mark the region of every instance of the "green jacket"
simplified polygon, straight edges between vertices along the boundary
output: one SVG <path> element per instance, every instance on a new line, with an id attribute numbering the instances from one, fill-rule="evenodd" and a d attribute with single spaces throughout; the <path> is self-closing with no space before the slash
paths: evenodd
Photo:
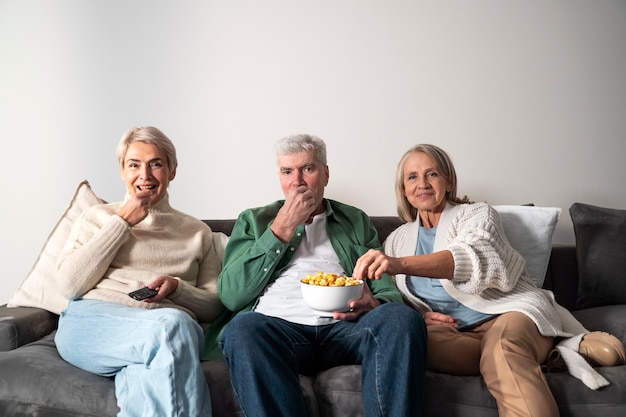
<path id="1" fill-rule="evenodd" d="M 266 287 L 277 279 L 283 269 L 291 260 L 303 236 L 304 225 L 299 226 L 289 243 L 280 242 L 269 228 L 285 200 L 280 200 L 264 207 L 245 210 L 240 215 L 234 227 L 225 251 L 223 267 L 218 279 L 218 291 L 223 304 L 228 310 L 207 329 L 205 336 L 205 347 L 203 359 L 214 359 L 222 356 L 217 346 L 217 341 L 228 321 L 238 313 L 252 310 Z M 371 248 L 381 249 L 377 233 L 368 216 L 362 211 L 354 207 L 331 200 L 325 199 L 328 236 L 344 270 L 349 276 L 359 257 Z M 387 274 L 380 279 L 367 282 L 374 296 L 382 302 L 403 302 L 401 295 Z"/>

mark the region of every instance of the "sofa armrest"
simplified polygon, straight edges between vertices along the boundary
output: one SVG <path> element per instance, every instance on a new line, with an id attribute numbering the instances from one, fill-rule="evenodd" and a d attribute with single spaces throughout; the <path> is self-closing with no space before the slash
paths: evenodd
<path id="1" fill-rule="evenodd" d="M 3 304 L 0 308 L 0 351 L 6 351 L 18 348 L 23 345 L 39 339 L 57 328 L 58 315 L 39 308 L 23 307 L 8 307 Z"/>

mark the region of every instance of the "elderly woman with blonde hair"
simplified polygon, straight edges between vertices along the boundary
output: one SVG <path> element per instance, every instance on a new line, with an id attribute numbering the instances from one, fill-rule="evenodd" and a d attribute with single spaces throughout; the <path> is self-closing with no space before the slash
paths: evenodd
<path id="1" fill-rule="evenodd" d="M 471 203 L 467 197 L 459 198 L 457 194 L 457 178 L 453 163 L 445 151 L 434 145 L 424 144 L 415 146 L 405 153 L 398 164 L 396 178 L 397 212 L 406 223 L 390 234 L 384 245 L 384 251 L 370 250 L 358 260 L 353 274 L 355 278 L 376 278 L 385 273 L 391 274 L 405 301 L 424 316 L 428 333 L 428 367 L 436 371 L 456 375 L 482 375 L 488 389 L 496 400 L 500 416 L 558 416 L 558 409 L 540 366 L 552 351 L 557 337 L 569 371 L 594 390 L 609 383 L 584 360 L 609 366 L 624 363 L 625 349 L 618 339 L 606 333 L 588 332 L 567 310 L 556 303 L 551 292 L 537 288 L 530 279 L 524 258 L 511 247 L 505 235 L 498 213 L 486 203 Z"/>

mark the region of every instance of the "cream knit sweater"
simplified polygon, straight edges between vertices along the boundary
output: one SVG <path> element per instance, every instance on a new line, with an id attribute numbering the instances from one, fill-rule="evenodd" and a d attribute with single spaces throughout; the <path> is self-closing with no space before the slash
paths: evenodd
<path id="1" fill-rule="evenodd" d="M 144 220 L 132 228 L 117 214 L 123 202 L 93 206 L 84 211 L 74 226 L 57 263 L 56 283 L 62 294 L 69 299 L 83 298 L 111 301 L 135 307 L 146 308 L 172 307 L 185 311 L 201 323 L 211 323 L 223 310 L 215 285 L 222 266 L 213 244 L 211 229 L 201 221 L 174 209 L 169 204 L 169 197 L 167 193 L 158 203 L 151 207 L 149 214 Z M 160 275 L 170 275 L 179 281 L 176 291 L 159 303 L 148 303 L 134 300 L 127 295 L 131 291 L 143 287 Z"/>
<path id="2" fill-rule="evenodd" d="M 497 314 L 513 311 L 524 313 L 533 320 L 542 335 L 565 338 L 557 347 L 566 361 L 570 373 L 580 379 L 593 390 L 609 384 L 606 380 L 592 368 L 577 352 L 579 342 L 588 331 L 564 308 L 556 303 L 552 292 L 537 288 L 528 275 L 524 258 L 511 247 L 505 236 L 500 218 L 495 210 L 485 203 L 447 205 L 439 220 L 433 251 L 449 250 L 453 256 L 455 265 L 454 274 L 451 280 L 445 279 L 440 280 L 445 290 L 455 299 L 466 306 L 482 313 Z M 389 235 L 385 242 L 385 253 L 391 257 L 415 256 L 419 228 L 419 220 L 401 226 Z M 431 309 L 427 305 L 407 288 L 407 275 L 399 274 L 393 278 L 407 303 L 423 314 Z"/>

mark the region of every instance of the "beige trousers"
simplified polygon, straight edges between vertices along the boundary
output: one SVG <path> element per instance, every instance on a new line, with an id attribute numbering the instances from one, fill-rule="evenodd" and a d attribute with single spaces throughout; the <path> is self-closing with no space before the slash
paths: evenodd
<path id="1" fill-rule="evenodd" d="M 511 312 L 503 314 L 468 331 L 459 331 L 449 326 L 428 326 L 428 368 L 435 371 L 455 375 L 482 375 L 488 389 L 497 402 L 500 417 L 556 417 L 560 414 L 541 368 L 542 364 L 553 347 L 553 338 L 541 336 L 533 321 L 522 313 Z"/>

